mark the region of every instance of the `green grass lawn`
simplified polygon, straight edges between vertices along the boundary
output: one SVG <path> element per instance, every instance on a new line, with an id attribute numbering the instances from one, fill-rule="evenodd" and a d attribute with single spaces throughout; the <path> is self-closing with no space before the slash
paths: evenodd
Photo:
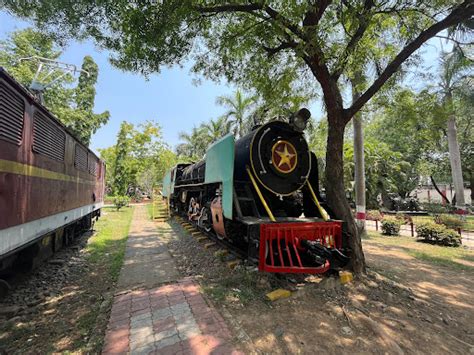
<path id="1" fill-rule="evenodd" d="M 85 282 L 88 286 L 88 293 L 97 293 L 102 294 L 106 289 L 113 290 L 114 284 L 118 278 L 123 263 L 126 244 L 133 213 L 133 207 L 124 207 L 117 211 L 115 207 L 106 207 L 102 209 L 102 215 L 94 226 L 95 233 L 89 240 L 86 250 L 86 259 L 90 269 L 93 273 Z M 77 328 L 83 335 L 90 334 L 91 330 L 96 326 L 103 329 L 107 323 L 107 317 L 104 317 L 99 303 L 95 303 L 78 319 Z M 93 343 L 93 349 L 85 349 L 86 343 L 81 339 L 75 342 L 75 347 L 86 353 L 99 351 L 101 346 L 101 337 L 97 334 L 93 334 L 97 339 Z"/>
<path id="2" fill-rule="evenodd" d="M 153 202 L 152 202 L 148 204 L 147 205 L 147 214 L 148 212 L 149 219 L 153 220 Z"/>
<path id="3" fill-rule="evenodd" d="M 415 238 L 401 236 L 397 237 L 382 236 L 380 233 L 369 231 L 367 236 L 363 239 L 379 244 L 398 247 L 403 251 L 412 256 L 418 259 L 435 264 L 468 271 L 474 271 L 474 251 L 460 247 L 456 248 L 452 247 L 439 246 L 417 241 Z"/>
<path id="4" fill-rule="evenodd" d="M 102 216 L 93 228 L 97 231 L 89 241 L 87 248 L 89 264 L 101 264 L 96 266 L 104 267 L 107 271 L 107 274 L 115 281 L 117 278 L 121 267 L 123 263 L 126 242 L 132 217 L 133 207 L 124 207 L 118 211 L 113 207 L 106 207 L 102 209 Z"/>

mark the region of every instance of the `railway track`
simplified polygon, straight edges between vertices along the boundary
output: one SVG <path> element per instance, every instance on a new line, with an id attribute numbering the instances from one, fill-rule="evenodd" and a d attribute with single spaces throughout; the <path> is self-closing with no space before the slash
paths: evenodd
<path id="1" fill-rule="evenodd" d="M 207 249 L 216 246 L 227 253 L 231 258 L 226 261 L 229 268 L 233 268 L 239 264 L 241 264 L 243 260 L 252 261 L 247 259 L 243 251 L 236 250 L 235 246 L 232 245 L 224 240 L 218 238 L 214 235 L 201 229 L 197 226 L 191 223 L 180 216 L 172 216 L 181 226 L 185 231 L 200 242 L 208 241 L 210 243 L 204 243 L 204 247 Z"/>

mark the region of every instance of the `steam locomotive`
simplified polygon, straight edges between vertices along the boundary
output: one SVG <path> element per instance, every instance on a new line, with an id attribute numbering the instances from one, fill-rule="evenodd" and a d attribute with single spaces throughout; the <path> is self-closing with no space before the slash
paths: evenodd
<path id="1" fill-rule="evenodd" d="M 289 117 L 288 121 L 273 121 L 253 128 L 251 132 L 236 141 L 232 135 L 227 135 L 209 147 L 204 160 L 191 164 L 179 164 L 166 174 L 163 181 L 163 196 L 167 199 L 172 212 L 187 219 L 203 232 L 207 233 L 246 257 L 251 261 L 258 262 L 259 270 L 268 272 L 317 274 L 340 268 L 348 262 L 342 236 L 342 221 L 329 219 L 327 204 L 322 200 L 319 192 L 318 167 L 315 154 L 310 151 L 303 133 L 311 114 L 308 109 L 302 109 Z"/>

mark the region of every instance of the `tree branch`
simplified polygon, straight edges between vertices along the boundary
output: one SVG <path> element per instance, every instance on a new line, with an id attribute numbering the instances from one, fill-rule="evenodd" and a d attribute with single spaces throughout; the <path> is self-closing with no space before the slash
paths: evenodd
<path id="1" fill-rule="evenodd" d="M 302 31 L 300 27 L 292 23 L 278 12 L 269 6 L 265 6 L 264 10 L 270 17 L 276 21 L 281 23 L 284 27 L 291 31 L 292 33 L 298 37 L 303 40 L 307 40 L 305 35 Z"/>
<path id="2" fill-rule="evenodd" d="M 314 4 L 309 6 L 309 10 L 306 12 L 305 17 L 303 21 L 303 26 L 306 27 L 313 26 L 317 26 L 319 22 L 327 8 L 332 2 L 332 0 L 322 0 L 318 1 Z"/>
<path id="3" fill-rule="evenodd" d="M 201 6 L 195 7 L 195 10 L 203 14 L 208 13 L 227 13 L 240 12 L 249 13 L 254 15 L 262 19 L 262 14 L 257 11 L 262 11 L 268 15 L 272 19 L 290 31 L 295 35 L 301 39 L 305 39 L 304 33 L 302 32 L 300 27 L 290 21 L 273 8 L 269 6 L 264 5 L 264 3 L 250 3 L 245 5 L 228 3 L 229 4 L 225 4 L 213 6 Z"/>
<path id="4" fill-rule="evenodd" d="M 446 195 L 441 192 L 437 185 L 435 180 L 434 179 L 432 175 L 430 175 L 431 183 L 432 181 L 433 186 L 435 189 L 446 203 L 448 204 L 452 204 L 451 203 L 446 196 Z"/>
<path id="5" fill-rule="evenodd" d="M 334 67 L 334 72 L 330 75 L 337 81 L 345 68 L 345 63 L 347 62 L 347 58 L 352 54 L 356 47 L 359 41 L 360 41 L 368 27 L 369 23 L 369 18 L 368 14 L 372 7 L 375 5 L 373 0 L 366 0 L 364 3 L 364 11 L 360 15 L 358 19 L 359 20 L 359 24 L 357 29 L 344 50 L 342 54 L 337 61 Z"/>
<path id="6" fill-rule="evenodd" d="M 331 76 L 326 64 L 319 59 L 318 55 L 311 56 L 313 57 L 304 56 L 303 59 L 311 70 L 311 71 L 320 84 L 323 91 L 323 95 L 324 101 L 328 115 L 328 120 L 333 119 L 337 119 L 342 116 L 343 110 L 343 103 L 341 94 L 336 82 Z"/>
<path id="7" fill-rule="evenodd" d="M 417 37 L 402 49 L 399 53 L 387 66 L 381 74 L 373 83 L 353 104 L 350 108 L 344 110 L 345 118 L 346 123 L 372 98 L 385 83 L 399 68 L 407 58 L 427 41 L 442 31 L 458 23 L 468 19 L 474 15 L 474 3 L 469 0 L 464 0 L 466 1 L 454 8 L 452 12 L 442 20 L 434 24 L 424 31 L 420 33 Z"/>
<path id="8" fill-rule="evenodd" d="M 252 12 L 263 9 L 263 6 L 259 4 L 255 4 L 250 4 L 245 5 L 233 4 L 226 4 L 215 6 L 208 7 L 200 6 L 195 8 L 197 12 L 204 13 L 211 13 L 234 12 L 248 12 L 246 13 Z"/>
<path id="9" fill-rule="evenodd" d="M 473 41 L 469 42 L 462 42 L 454 38 L 447 36 L 437 35 L 433 37 L 444 39 L 451 41 L 455 44 L 459 46 L 467 45 L 471 45 L 474 44 L 474 42 Z"/>
<path id="10" fill-rule="evenodd" d="M 286 42 L 282 42 L 279 46 L 275 47 L 269 47 L 263 46 L 263 49 L 267 52 L 269 57 L 270 57 L 283 50 L 291 48 L 295 48 L 297 45 L 297 43 L 293 41 L 284 41 Z"/>

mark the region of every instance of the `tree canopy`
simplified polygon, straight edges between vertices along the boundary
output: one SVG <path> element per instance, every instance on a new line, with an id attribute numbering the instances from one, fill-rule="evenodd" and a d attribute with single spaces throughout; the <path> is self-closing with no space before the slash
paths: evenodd
<path id="1" fill-rule="evenodd" d="M 66 75 L 44 91 L 43 96 L 45 106 L 84 143 L 88 145 L 93 134 L 108 121 L 110 115 L 108 111 L 98 114 L 93 112 L 96 93 L 95 88 L 97 81 L 99 69 L 91 56 L 85 56 L 83 60 L 82 69 L 88 73 L 81 72 L 76 88 L 70 86 L 75 79 L 70 75 Z M 13 32 L 7 40 L 0 42 L 0 63 L 15 79 L 28 88 L 32 82 L 39 64 L 32 57 L 41 57 L 55 60 L 59 58 L 62 52 L 51 36 L 32 29 L 28 28 L 20 31 Z M 51 77 L 55 78 L 62 74 L 58 68 Z M 33 60 L 23 60 L 29 57 Z"/>
<path id="2" fill-rule="evenodd" d="M 117 138 L 117 143 L 113 146 L 103 149 L 99 149 L 101 158 L 105 160 L 107 165 L 106 183 L 111 193 L 115 195 L 119 195 L 134 194 L 136 187 L 150 195 L 151 195 L 153 187 L 159 185 L 166 171 L 176 164 L 178 159 L 175 153 L 164 143 L 161 133 L 161 127 L 156 123 L 152 121 L 147 121 L 136 126 L 128 122 L 124 121 L 121 125 Z"/>
<path id="3" fill-rule="evenodd" d="M 180 64 L 192 57 L 194 61 L 193 70 L 213 79 L 225 78 L 246 88 L 255 89 L 264 97 L 290 92 L 313 94 L 320 88 L 327 115 L 328 127 L 326 164 L 332 168 L 326 170 L 328 204 L 338 217 L 345 221 L 353 254 L 352 260 L 355 271 L 362 272 L 365 264 L 361 244 L 349 205 L 344 194 L 343 147 L 345 126 L 351 119 L 425 42 L 447 30 L 464 23 L 469 32 L 471 28 L 474 5 L 471 0 L 460 1 L 452 0 L 424 1 L 402 0 L 394 2 L 381 0 L 333 1 L 235 1 L 223 2 L 191 0 L 98 2 L 83 0 L 72 3 L 49 0 L 38 2 L 22 2 L 6 0 L 7 7 L 18 15 L 33 18 L 40 27 L 63 37 L 93 36 L 100 45 L 112 50 L 112 63 L 121 68 L 146 74 L 159 71 L 162 66 Z M 344 99 L 344 76 L 351 76 L 351 69 L 361 69 L 369 56 L 375 59 L 373 68 L 364 68 L 367 82 L 357 99 L 348 103 Z"/>

